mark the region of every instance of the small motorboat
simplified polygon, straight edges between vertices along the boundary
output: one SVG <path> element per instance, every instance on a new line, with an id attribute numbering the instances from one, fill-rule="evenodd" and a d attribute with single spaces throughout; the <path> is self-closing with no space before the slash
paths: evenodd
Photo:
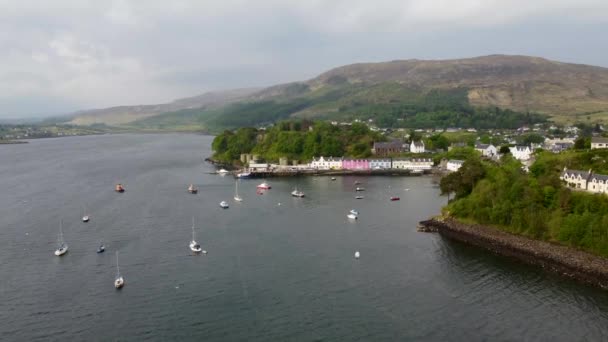
<path id="1" fill-rule="evenodd" d="M 88 215 L 84 215 L 82 218 L 82 221 L 86 223 L 87 221 L 88 223 L 90 219 Z"/>
<path id="2" fill-rule="evenodd" d="M 336 180 L 336 177 L 331 177 L 331 180 L 334 181 Z"/>
<path id="3" fill-rule="evenodd" d="M 351 208 L 350 213 L 355 215 L 359 215 L 358 211 L 354 210 L 356 209 L 352 209 Z"/>
<path id="4" fill-rule="evenodd" d="M 361 187 L 356 187 L 356 189 L 355 190 L 360 192 L 361 191 L 365 191 L 365 188 Z"/>
<path id="5" fill-rule="evenodd" d="M 400 199 L 400 197 L 394 196 L 389 198 L 391 199 L 389 200 L 394 201 L 399 201 Z"/>
<path id="6" fill-rule="evenodd" d="M 264 182 L 260 184 L 257 187 L 257 189 L 266 190 L 271 189 L 271 187 L 268 183 Z"/>
<path id="7" fill-rule="evenodd" d="M 354 198 L 356 199 L 362 199 L 365 197 L 363 196 L 359 195 Z"/>
<path id="8" fill-rule="evenodd" d="M 350 213 L 346 216 L 350 219 L 354 220 L 358 219 L 358 215 L 357 215 Z"/>
<path id="9" fill-rule="evenodd" d="M 102 243 L 98 248 L 96 252 L 99 253 L 103 253 L 105 251 L 105 247 Z"/>
<path id="10" fill-rule="evenodd" d="M 355 185 L 359 185 L 362 183 L 359 181 L 355 181 L 354 183 Z"/>
<path id="11" fill-rule="evenodd" d="M 197 194 L 198 190 L 197 188 L 192 185 L 194 184 L 190 184 L 188 188 L 188 192 L 192 194 Z"/>
<path id="12" fill-rule="evenodd" d="M 125 190 L 124 186 L 120 183 L 117 183 L 115 187 L 115 191 L 119 193 L 123 193 Z"/>
<path id="13" fill-rule="evenodd" d="M 218 171 L 216 172 L 221 175 L 225 175 L 229 173 L 230 172 L 226 170 L 222 168 L 223 169 L 221 169 Z"/>
<path id="14" fill-rule="evenodd" d="M 355 260 L 356 259 L 359 259 L 360 257 L 360 252 L 358 251 L 356 251 L 354 255 Z"/>
<path id="15" fill-rule="evenodd" d="M 295 197 L 301 198 L 305 197 L 305 194 L 301 191 L 299 191 L 296 187 L 291 193 L 292 196 Z"/>
<path id="16" fill-rule="evenodd" d="M 229 208 L 229 204 L 225 201 L 221 201 L 223 202 L 219 202 L 221 203 L 219 204 L 221 208 L 225 209 Z"/>

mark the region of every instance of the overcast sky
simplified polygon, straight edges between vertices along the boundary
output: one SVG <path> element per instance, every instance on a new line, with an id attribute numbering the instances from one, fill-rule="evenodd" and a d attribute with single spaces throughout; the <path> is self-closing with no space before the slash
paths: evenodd
<path id="1" fill-rule="evenodd" d="M 556 60 L 597 65 L 608 67 L 608 0 L 293 0 L 220 0 L 143 0 L 139 1 L 117 0 L 90 1 L 80 0 L 0 0 L 0 119 L 50 115 L 77 110 L 121 105 L 159 103 L 212 90 L 269 85 L 311 78 L 332 67 L 358 62 L 417 58 L 422 59 L 458 58 L 500 53 L 534 55 Z"/>

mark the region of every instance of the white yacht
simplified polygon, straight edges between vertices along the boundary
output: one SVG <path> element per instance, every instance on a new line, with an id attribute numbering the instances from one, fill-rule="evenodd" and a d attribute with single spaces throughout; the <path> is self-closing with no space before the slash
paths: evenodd
<path id="1" fill-rule="evenodd" d="M 238 186 L 239 182 L 238 179 L 235 183 L 235 193 L 234 200 L 238 202 L 244 201 L 243 200 L 243 198 L 239 195 L 238 190 Z"/>
<path id="2" fill-rule="evenodd" d="M 118 262 L 118 251 L 116 251 L 116 267 L 117 271 L 114 283 L 115 288 L 118 289 L 122 288 L 123 287 L 125 283 L 124 279 L 120 273 Z"/>
<path id="3" fill-rule="evenodd" d="M 202 249 L 200 245 L 196 240 L 195 238 L 194 221 L 194 217 L 192 217 L 192 239 L 189 245 L 190 248 L 193 252 L 198 253 L 202 252 Z"/>
<path id="4" fill-rule="evenodd" d="M 68 250 L 68 246 L 65 242 L 63 238 L 62 225 L 62 221 L 60 221 L 60 227 L 59 242 L 59 246 L 57 250 L 55 250 L 54 254 L 57 256 L 61 256 L 67 253 Z"/>
<path id="5" fill-rule="evenodd" d="M 225 209 L 229 208 L 229 204 L 225 201 L 223 201 L 219 203 L 220 207 Z"/>

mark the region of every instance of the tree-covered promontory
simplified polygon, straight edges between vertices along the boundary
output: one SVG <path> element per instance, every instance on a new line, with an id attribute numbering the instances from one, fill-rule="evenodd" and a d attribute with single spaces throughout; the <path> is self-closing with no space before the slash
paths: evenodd
<path id="1" fill-rule="evenodd" d="M 608 150 L 591 150 L 589 151 L 571 151 L 560 154 L 545 152 L 538 153 L 536 162 L 530 167 L 530 172 L 525 172 L 520 163 L 509 155 L 505 155 L 500 162 L 483 161 L 474 155 L 467 159 L 459 171 L 450 174 L 442 179 L 440 186 L 444 194 L 455 194 L 455 198 L 444 208 L 444 213 L 457 218 L 482 224 L 491 225 L 512 233 L 567 245 L 604 256 L 608 256 L 608 196 L 572 190 L 564 186 L 558 177 L 564 167 L 582 170 L 592 170 L 599 173 L 608 174 L 608 167 L 605 162 L 608 157 Z"/>
<path id="2" fill-rule="evenodd" d="M 315 122 L 303 121 L 286 121 L 278 123 L 269 129 L 241 128 L 235 131 L 226 130 L 214 139 L 212 146 L 214 152 L 213 159 L 225 163 L 238 163 L 241 154 L 248 153 L 257 155 L 263 160 L 277 162 L 279 158 L 286 157 L 292 160 L 309 160 L 316 156 L 325 156 L 363 158 L 371 156 L 371 149 L 374 142 L 383 141 L 387 139 L 379 133 L 371 131 L 366 124 L 356 122 L 351 125 L 339 126 L 320 121 Z"/>

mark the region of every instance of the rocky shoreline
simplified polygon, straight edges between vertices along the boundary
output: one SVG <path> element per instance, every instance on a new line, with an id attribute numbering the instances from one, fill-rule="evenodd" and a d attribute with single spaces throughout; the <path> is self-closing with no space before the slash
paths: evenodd
<path id="1" fill-rule="evenodd" d="M 449 238 L 487 249 L 497 254 L 514 258 L 528 264 L 540 266 L 545 269 L 579 281 L 606 289 L 608 288 L 608 259 L 568 247 L 512 234 L 491 227 L 475 224 L 466 224 L 451 218 L 435 218 L 419 222 L 418 230 L 426 232 L 437 232 Z"/>

